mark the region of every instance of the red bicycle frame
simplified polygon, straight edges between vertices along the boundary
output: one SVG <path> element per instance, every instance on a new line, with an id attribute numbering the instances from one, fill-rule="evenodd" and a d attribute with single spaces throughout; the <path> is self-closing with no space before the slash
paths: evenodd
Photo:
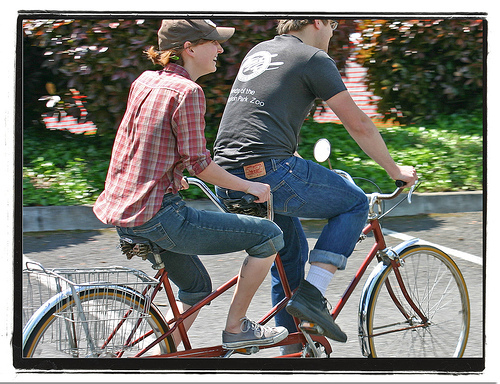
<path id="1" fill-rule="evenodd" d="M 164 270 L 160 270 L 155 277 L 161 282 L 152 293 L 153 299 L 162 287 L 165 291 L 173 313 L 173 319 L 168 322 L 170 329 L 153 343 L 135 356 L 140 357 L 151 348 L 172 334 L 175 330 L 179 331 L 184 350 L 156 356 L 154 357 L 222 357 L 229 352 L 220 345 L 216 346 L 193 349 L 183 323 L 185 319 L 189 317 L 232 287 L 237 283 L 238 276 L 234 277 L 215 290 L 209 295 L 182 313 L 178 310 L 172 288 L 168 279 L 168 273 Z M 375 240 L 374 244 L 345 291 L 332 311 L 332 317 L 336 319 L 358 284 L 369 265 L 379 252 L 386 248 L 386 242 L 378 219 L 374 219 L 368 223 L 361 233 L 365 236 L 372 232 Z M 285 308 L 293 293 L 289 285 L 281 259 L 278 253 L 275 262 L 284 290 L 285 297 L 258 321 L 261 324 L 267 324 L 277 313 Z M 290 333 L 286 339 L 277 344 L 260 348 L 266 348 L 306 342 L 304 335 L 300 332 Z M 392 261 L 398 282 L 407 301 L 424 320 L 424 318 L 407 293 L 398 270 L 397 261 Z M 325 353 L 331 353 L 331 346 L 324 336 L 310 335 L 314 341 L 320 342 L 325 348 Z M 396 305 L 406 317 L 403 307 L 392 293 L 392 288 L 388 284 L 388 289 Z M 288 357 L 301 356 L 299 353 L 279 357 Z M 297 326 L 299 320 L 295 319 Z"/>

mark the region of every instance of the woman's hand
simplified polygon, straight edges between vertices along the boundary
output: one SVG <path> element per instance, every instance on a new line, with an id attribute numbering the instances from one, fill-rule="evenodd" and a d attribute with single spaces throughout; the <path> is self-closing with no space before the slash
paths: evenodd
<path id="1" fill-rule="evenodd" d="M 202 180 L 211 184 L 219 186 L 219 187 L 239 191 L 256 196 L 259 199 L 254 202 L 263 203 L 270 199 L 270 186 L 267 184 L 245 180 L 226 171 L 212 161 L 204 170 L 196 175 L 198 177 Z"/>
<path id="2" fill-rule="evenodd" d="M 181 181 L 181 190 L 184 190 L 189 189 L 189 185 L 185 177 L 183 177 Z"/>
<path id="3" fill-rule="evenodd" d="M 262 203 L 267 202 L 270 198 L 270 186 L 267 184 L 256 182 L 250 182 L 250 186 L 249 187 L 245 192 L 246 193 L 258 197 L 258 200 L 254 201 L 257 203 Z"/>

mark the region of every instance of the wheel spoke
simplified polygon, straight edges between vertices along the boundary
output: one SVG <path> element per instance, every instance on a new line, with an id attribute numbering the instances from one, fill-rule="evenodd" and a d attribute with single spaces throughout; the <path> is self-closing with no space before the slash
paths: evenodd
<path id="1" fill-rule="evenodd" d="M 406 250 L 401 256 L 403 263 L 399 270 L 406 291 L 414 304 L 427 320 L 424 324 L 405 298 L 390 265 L 379 277 L 376 286 L 373 290 L 370 305 L 366 319 L 370 352 L 372 357 L 460 357 L 463 353 L 467 340 L 470 317 L 468 294 L 462 275 L 452 260 L 445 254 L 434 247 L 415 245 Z M 395 304 L 402 305 L 409 319 L 405 319 Z M 388 285 L 392 288 L 390 296 L 387 289 Z"/>
<path id="2" fill-rule="evenodd" d="M 27 357 L 122 357 L 133 356 L 168 330 L 160 314 L 154 309 L 148 306 L 144 311 L 144 300 L 137 296 L 119 288 L 112 289 L 97 287 L 79 293 L 85 315 L 85 321 L 80 319 L 72 296 L 61 298 L 38 323 L 33 330 L 24 352 Z M 168 338 L 159 344 L 160 349 L 156 352 L 167 353 L 172 347 L 172 341 Z"/>

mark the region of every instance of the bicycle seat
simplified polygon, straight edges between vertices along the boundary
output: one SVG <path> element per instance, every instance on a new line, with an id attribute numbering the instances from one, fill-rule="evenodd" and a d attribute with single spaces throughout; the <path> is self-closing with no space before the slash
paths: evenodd
<path id="1" fill-rule="evenodd" d="M 153 269 L 160 269 L 164 268 L 164 264 L 160 256 L 161 248 L 155 243 L 146 238 L 138 236 L 132 235 L 121 235 L 119 241 L 119 246 L 123 254 L 130 260 L 135 256 L 140 257 L 144 260 L 146 260 L 150 254 L 153 256 L 155 262 L 153 265 Z"/>
<path id="2" fill-rule="evenodd" d="M 221 199 L 223 203 L 229 212 L 233 213 L 242 214 L 261 217 L 267 217 L 267 208 L 265 204 L 261 203 L 255 203 L 256 196 L 251 195 L 247 194 L 239 198 L 234 199 L 224 198 Z"/>

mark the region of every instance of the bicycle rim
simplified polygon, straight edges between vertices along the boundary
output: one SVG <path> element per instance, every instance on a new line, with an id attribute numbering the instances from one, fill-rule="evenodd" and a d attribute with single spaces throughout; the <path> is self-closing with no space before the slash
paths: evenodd
<path id="1" fill-rule="evenodd" d="M 470 323 L 470 307 L 467 289 L 461 272 L 450 257 L 435 247 L 416 245 L 405 250 L 400 256 L 403 263 L 399 270 L 407 292 L 427 321 L 423 321 L 405 298 L 398 283 L 392 266 L 388 266 L 380 277 L 374 290 L 367 317 L 368 338 L 371 357 L 387 358 L 392 357 L 442 358 L 453 357 L 462 357 L 467 343 Z"/>
<path id="2" fill-rule="evenodd" d="M 132 357 L 168 330 L 167 326 L 156 308 L 147 304 L 144 297 L 127 289 L 103 287 L 92 287 L 79 292 L 80 301 L 85 315 L 85 321 L 80 316 L 73 296 L 64 296 L 48 311 L 43 316 L 33 328 L 23 349 L 24 357 L 47 358 Z M 167 337 L 150 350 L 144 356 L 175 351 L 174 343 L 171 337 Z"/>

